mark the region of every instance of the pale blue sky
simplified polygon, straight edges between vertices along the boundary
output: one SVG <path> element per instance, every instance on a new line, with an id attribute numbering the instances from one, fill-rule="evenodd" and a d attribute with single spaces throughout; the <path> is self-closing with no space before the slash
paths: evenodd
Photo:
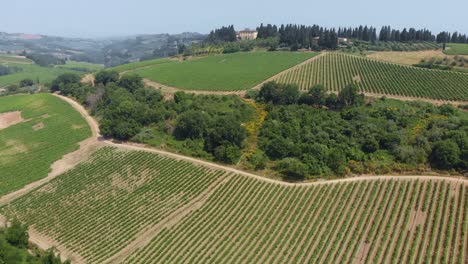
<path id="1" fill-rule="evenodd" d="M 260 22 L 279 24 L 283 23 L 318 24 L 326 26 L 355 26 L 361 24 L 380 26 L 389 24 L 397 28 L 412 26 L 420 28 L 426 27 L 435 32 L 443 30 L 468 32 L 468 20 L 465 13 L 468 8 L 467 0 L 333 0 L 300 0 L 292 1 L 280 0 L 239 0 L 235 1 L 215 0 L 195 0 L 191 1 L 181 0 L 61 0 L 1 0 L 0 31 L 30 33 L 80 37 L 115 36 L 150 33 L 178 33 L 187 31 L 205 33 L 216 27 L 233 23 L 237 28 L 256 27 Z"/>

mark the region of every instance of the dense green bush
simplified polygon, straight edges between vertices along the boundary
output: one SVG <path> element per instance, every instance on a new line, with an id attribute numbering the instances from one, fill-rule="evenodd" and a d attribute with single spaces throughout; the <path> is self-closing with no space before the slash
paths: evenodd
<path id="1" fill-rule="evenodd" d="M 468 114 L 448 105 L 437 107 L 430 104 L 401 102 L 401 101 L 382 99 L 372 103 L 364 104 L 360 95 L 350 86 L 349 90 L 335 97 L 334 104 L 323 104 L 324 101 L 330 101 L 329 96 L 321 92 L 322 87 L 314 87 L 311 92 L 300 97 L 302 104 L 270 105 L 268 116 L 259 134 L 259 146 L 282 174 L 289 178 L 299 179 L 316 176 L 344 175 L 350 173 L 358 174 L 399 172 L 424 170 L 428 167 L 444 170 L 454 169 L 462 173 L 467 171 L 468 143 Z"/>
<path id="2" fill-rule="evenodd" d="M 45 252 L 40 251 L 35 248 L 30 248 L 28 241 L 29 237 L 27 231 L 27 227 L 14 219 L 11 226 L 7 228 L 0 228 L 0 263 L 11 264 L 61 264 L 60 256 L 56 256 L 53 248 Z M 69 261 L 64 263 L 70 263 Z"/>
<path id="3" fill-rule="evenodd" d="M 164 100 L 159 90 L 145 88 L 141 77 L 137 75 L 125 75 L 120 78 L 112 72 L 99 72 L 96 77 L 96 87 L 91 87 L 80 83 L 76 75 L 69 74 L 60 76 L 52 83 L 51 89 L 76 98 L 82 103 L 90 107 L 93 113 L 100 117 L 100 132 L 106 137 L 122 140 L 134 140 L 139 142 L 159 145 L 174 142 L 182 142 L 175 144 L 178 149 L 186 150 L 192 154 L 203 157 L 210 157 L 226 163 L 235 163 L 241 156 L 241 150 L 244 146 L 244 141 L 247 137 L 247 131 L 241 124 L 250 119 L 254 110 L 240 98 L 235 96 L 197 96 L 181 92 L 175 93 L 173 100 Z"/>

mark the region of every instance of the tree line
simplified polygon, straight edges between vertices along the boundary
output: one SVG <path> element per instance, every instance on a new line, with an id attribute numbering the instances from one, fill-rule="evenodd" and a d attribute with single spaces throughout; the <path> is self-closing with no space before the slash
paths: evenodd
<path id="1" fill-rule="evenodd" d="M 338 38 L 344 38 L 370 42 L 383 41 L 406 42 L 432 42 L 447 43 L 451 42 L 456 43 L 467 43 L 467 36 L 456 32 L 452 34 L 445 32 L 440 32 L 437 36 L 427 29 L 403 28 L 402 30 L 394 29 L 389 26 L 384 26 L 378 31 L 376 27 L 364 25 L 356 27 L 350 27 L 328 28 L 317 25 L 310 26 L 293 24 L 281 25 L 280 26 L 269 24 L 266 25 L 262 24 L 256 29 L 258 33 L 257 39 L 269 39 L 274 38 L 278 39 L 279 44 L 294 48 L 309 48 L 318 49 L 323 48 L 332 49 L 336 49 L 339 43 Z M 211 32 L 205 42 L 209 43 L 232 42 L 236 41 L 236 32 L 233 25 L 226 27 L 222 27 Z"/>

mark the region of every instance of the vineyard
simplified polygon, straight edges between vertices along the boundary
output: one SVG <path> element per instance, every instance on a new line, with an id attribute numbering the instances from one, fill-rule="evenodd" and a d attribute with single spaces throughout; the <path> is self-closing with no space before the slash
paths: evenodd
<path id="1" fill-rule="evenodd" d="M 88 161 L 2 209 L 4 215 L 16 217 L 80 255 L 83 261 L 90 263 L 124 262 L 131 263 L 371 263 L 466 263 L 468 247 L 468 186 L 465 181 L 432 179 L 399 179 L 361 180 L 338 183 L 323 183 L 312 185 L 290 185 L 273 183 L 246 176 L 232 175 L 147 152 L 121 150 L 116 148 L 106 147 L 94 153 Z M 172 214 L 188 204 L 191 208 L 190 212 L 174 218 Z M 142 238 L 145 243 L 126 251 L 131 243 Z M 147 230 L 152 230 L 151 236 L 145 235 Z"/>
<path id="2" fill-rule="evenodd" d="M 198 90 L 227 91 L 231 91 L 246 90 L 267 79 L 285 70 L 317 55 L 317 53 L 309 52 L 242 52 L 238 53 L 211 56 L 180 62 L 160 63 L 146 67 L 144 66 L 130 72 L 138 74 L 143 77 L 162 84 L 183 89 Z M 131 67 L 132 63 L 122 67 Z"/>
<path id="3" fill-rule="evenodd" d="M 305 263 L 465 263 L 467 249 L 468 189 L 466 185 L 453 182 L 421 180 L 384 180 L 366 181 L 338 184 L 325 184 L 312 187 L 286 187 L 237 176 L 215 192 L 204 207 L 175 226 L 163 230 L 146 246 L 128 258 L 127 263 Z"/>
<path id="4" fill-rule="evenodd" d="M 121 72 L 119 73 L 135 70 L 139 68 L 147 67 L 160 64 L 167 63 L 173 63 L 177 61 L 171 59 L 165 58 L 160 59 L 148 60 L 147 60 L 125 64 L 124 64 L 110 68 L 108 69 L 111 70 Z"/>
<path id="5" fill-rule="evenodd" d="M 47 176 L 53 163 L 64 155 L 79 148 L 78 143 L 92 135 L 89 127 L 84 119 L 67 103 L 51 95 L 45 94 L 37 94 L 33 95 L 20 95 L 4 97 L 0 97 L 0 113 L 15 111 L 21 111 L 21 115 L 24 120 L 17 124 L 0 130 L 0 166 L 1 170 L 0 195 L 14 191 L 29 183 L 36 181 Z"/>
<path id="6" fill-rule="evenodd" d="M 277 80 L 283 83 L 293 83 L 298 84 L 301 90 L 307 90 L 317 84 L 322 84 L 331 91 L 338 91 L 347 85 L 353 82 L 358 83 L 362 92 L 435 99 L 461 101 L 468 101 L 468 74 L 444 71 L 423 69 L 412 67 L 371 60 L 366 58 L 338 53 L 329 53 L 315 59 L 305 64 L 279 76 Z"/>
<path id="7" fill-rule="evenodd" d="M 81 164 L 74 169 L 62 175 L 30 194 L 14 202 L 3 210 L 7 216 L 14 216 L 35 228 L 39 232 L 48 235 L 71 250 L 80 254 L 82 258 L 88 262 L 99 263 L 116 253 L 139 236 L 141 232 L 156 224 L 208 188 L 212 183 L 225 177 L 224 172 L 213 171 L 184 162 L 166 158 L 146 152 L 126 151 L 106 147 L 93 154 L 89 161 Z"/>

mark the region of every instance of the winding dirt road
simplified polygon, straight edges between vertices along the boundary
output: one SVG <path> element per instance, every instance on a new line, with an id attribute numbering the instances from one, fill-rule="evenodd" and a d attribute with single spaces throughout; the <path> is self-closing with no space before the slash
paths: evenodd
<path id="1" fill-rule="evenodd" d="M 381 176 L 363 176 L 334 180 L 299 183 L 290 183 L 263 177 L 258 175 L 215 163 L 202 160 L 149 147 L 130 143 L 115 143 L 108 140 L 103 140 L 100 138 L 99 125 L 89 114 L 83 106 L 71 99 L 60 95 L 53 95 L 67 102 L 87 120 L 92 132 L 93 136 L 80 143 L 80 149 L 66 155 L 60 160 L 53 164 L 51 173 L 45 178 L 31 184 L 15 192 L 0 197 L 0 206 L 4 205 L 24 195 L 48 182 L 66 171 L 71 169 L 90 155 L 103 146 L 109 146 L 131 150 L 146 151 L 173 158 L 190 162 L 195 164 L 226 171 L 226 172 L 253 178 L 263 181 L 286 186 L 307 186 L 358 181 L 372 180 L 395 179 L 409 180 L 424 179 L 454 181 L 468 185 L 468 179 L 461 177 L 439 176 L 422 176 L 418 175 L 404 176 L 391 175 Z M 186 215 L 193 210 L 193 206 L 197 207 L 202 205 L 203 201 L 209 196 L 211 192 L 203 194 L 200 199 L 195 201 L 195 205 L 182 208 L 174 213 L 160 225 L 155 226 L 140 236 L 142 237 L 134 241 L 126 248 L 107 261 L 110 263 L 115 263 L 115 261 L 123 259 L 142 246 L 159 232 L 160 227 L 171 223 L 181 218 L 176 212 Z M 41 248 L 45 250 L 51 247 L 56 247 L 59 251 L 63 260 L 69 259 L 76 263 L 85 263 L 84 259 L 78 254 L 69 250 L 55 241 L 35 231 L 33 227 L 29 231 L 31 241 L 36 244 Z M 0 222 L 5 221 L 4 217 L 0 215 Z M 214 185 L 212 189 L 217 188 Z"/>

